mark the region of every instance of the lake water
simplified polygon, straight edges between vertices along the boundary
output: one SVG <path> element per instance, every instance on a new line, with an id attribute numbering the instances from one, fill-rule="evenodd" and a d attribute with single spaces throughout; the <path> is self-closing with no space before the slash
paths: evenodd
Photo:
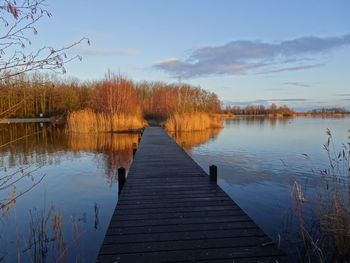
<path id="1" fill-rule="evenodd" d="M 210 139 L 206 143 L 188 148 L 188 152 L 192 157 L 204 170 L 208 171 L 208 166 L 214 164 L 218 166 L 218 183 L 245 212 L 275 241 L 281 244 L 282 249 L 288 253 L 292 260 L 298 261 L 296 254 L 295 245 L 301 242 L 297 235 L 300 231 L 298 221 L 294 214 L 296 204 L 291 196 L 294 182 L 298 182 L 302 188 L 303 195 L 306 201 L 304 215 L 306 221 L 313 222 L 314 212 L 319 200 L 319 193 L 323 191 L 324 184 L 319 171 L 330 168 L 330 164 L 327 152 L 322 148 L 328 138 L 326 131 L 330 130 L 333 137 L 335 152 L 343 148 L 343 144 L 347 143 L 350 130 L 350 117 L 333 118 L 311 117 L 299 117 L 286 119 L 248 118 L 239 118 L 226 120 L 224 129 Z M 347 175 L 347 171 L 343 170 L 340 174 Z"/>
<path id="2" fill-rule="evenodd" d="M 0 126 L 0 176 L 0 201 L 7 206 L 1 210 L 0 221 L 0 261 L 17 263 L 19 254 L 22 262 L 59 259 L 64 259 L 68 262 L 93 262 L 97 254 L 118 198 L 115 170 L 120 166 L 129 167 L 132 160 L 132 146 L 138 139 L 138 134 L 111 134 L 89 135 L 67 134 L 62 130 L 37 124 L 17 124 Z M 350 118 L 323 118 L 300 117 L 288 119 L 239 118 L 224 121 L 225 129 L 192 133 L 171 134 L 206 171 L 209 165 L 214 164 L 218 166 L 218 183 L 254 220 L 268 234 L 276 241 L 281 241 L 281 247 L 285 249 L 289 246 L 285 239 L 293 235 L 297 228 L 291 217 L 293 205 L 291 197 L 291 185 L 296 181 L 302 185 L 305 198 L 311 201 L 319 185 L 319 174 L 311 171 L 328 167 L 328 157 L 322 146 L 327 140 L 326 131 L 328 127 L 332 132 L 337 148 L 341 147 L 341 143 L 346 143 L 350 126 Z M 15 201 L 11 201 L 11 197 L 17 197 Z M 13 143 L 4 145 L 8 140 Z"/>

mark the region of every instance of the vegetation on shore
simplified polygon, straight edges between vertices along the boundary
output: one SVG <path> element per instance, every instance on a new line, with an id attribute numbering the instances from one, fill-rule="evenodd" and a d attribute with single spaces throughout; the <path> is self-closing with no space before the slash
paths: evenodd
<path id="1" fill-rule="evenodd" d="M 323 146 L 329 160 L 329 165 L 324 169 L 314 171 L 320 178 L 319 182 L 322 187 L 315 193 L 318 198 L 312 199 L 304 198 L 301 183 L 295 182 L 292 188 L 292 195 L 295 205 L 295 215 L 299 223 L 300 230 L 299 243 L 299 258 L 306 262 L 348 262 L 350 255 L 350 187 L 349 182 L 350 174 L 350 136 L 348 137 L 349 141 L 337 150 L 331 132 L 327 129 L 328 140 Z M 313 220 L 306 220 L 307 216 L 311 211 L 313 215 Z"/>
<path id="2" fill-rule="evenodd" d="M 135 130 L 143 128 L 146 124 L 142 117 L 140 116 L 129 115 L 121 113 L 97 113 L 89 109 L 74 111 L 68 114 L 67 121 L 67 130 L 73 132 L 88 133 L 105 132 L 122 131 L 126 131 Z"/>
<path id="3" fill-rule="evenodd" d="M 319 109 L 314 109 L 310 111 L 309 112 L 313 114 L 339 114 L 350 113 L 349 111 L 348 111 L 343 107 L 337 107 L 327 108 L 323 107 Z"/>
<path id="4" fill-rule="evenodd" d="M 269 106 L 270 107 L 266 107 L 263 105 L 255 105 L 247 106 L 242 108 L 239 106 L 227 106 L 223 111 L 223 113 L 227 114 L 236 115 L 263 115 L 279 117 L 279 116 L 283 117 L 284 116 L 292 116 L 296 113 L 293 110 L 284 105 L 282 106 L 278 106 L 274 103 Z"/>
<path id="5" fill-rule="evenodd" d="M 174 114 L 169 117 L 165 123 L 164 126 L 167 131 L 199 131 L 207 129 L 214 129 L 223 128 L 222 123 L 221 125 L 220 119 L 216 118 L 205 113 L 193 112 L 194 113 L 180 114 Z"/>
<path id="6" fill-rule="evenodd" d="M 168 84 L 160 82 L 146 82 L 136 83 L 123 77 L 109 73 L 104 80 L 92 82 L 80 82 L 76 80 L 59 80 L 49 75 L 21 75 L 14 79 L 9 79 L 0 83 L 0 112 L 6 112 L 8 117 L 26 118 L 35 117 L 42 113 L 44 116 L 67 115 L 67 130 L 75 132 L 104 132 L 122 130 L 138 129 L 147 125 L 143 118 L 151 118 L 163 121 L 176 119 L 180 116 L 186 116 L 187 125 L 176 125 L 171 129 L 184 127 L 193 130 L 218 126 L 216 119 L 209 125 L 211 119 L 210 114 L 221 112 L 221 106 L 217 95 L 187 84 Z M 190 123 L 196 124 L 204 119 L 206 120 L 206 125 L 190 127 Z M 190 117 L 195 119 L 189 121 Z"/>
<path id="7" fill-rule="evenodd" d="M 338 108 L 314 110 L 307 113 L 297 113 L 286 106 L 279 106 L 272 104 L 267 107 L 263 105 L 242 107 L 236 106 L 228 106 L 221 110 L 221 104 L 216 94 L 204 90 L 187 84 L 169 84 L 161 82 L 134 82 L 123 77 L 109 73 L 103 81 L 84 82 L 74 79 L 61 80 L 53 75 L 36 74 L 26 75 L 22 74 L 14 78 L 7 79 L 0 82 L 0 112 L 8 118 L 28 118 L 37 117 L 42 113 L 44 117 L 59 116 L 65 116 L 68 120 L 67 129 L 74 132 L 104 132 L 120 130 L 132 130 L 141 128 L 146 125 L 145 119 L 151 119 L 164 124 L 167 130 L 184 130 L 191 131 L 221 126 L 219 118 L 213 117 L 219 114 L 228 117 L 242 115 L 277 117 L 347 114 L 344 108 Z"/>

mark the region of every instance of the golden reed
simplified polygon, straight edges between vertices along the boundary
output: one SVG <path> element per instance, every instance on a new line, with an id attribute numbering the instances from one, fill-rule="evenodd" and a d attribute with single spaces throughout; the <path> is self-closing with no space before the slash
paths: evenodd
<path id="1" fill-rule="evenodd" d="M 68 114 L 67 121 L 67 130 L 71 132 L 88 133 L 106 132 L 123 131 L 140 129 L 146 126 L 146 122 L 145 122 L 140 114 L 135 115 L 119 113 L 118 114 L 96 113 L 88 108 L 84 110 L 74 111 Z"/>
<path id="2" fill-rule="evenodd" d="M 221 128 L 223 127 L 219 118 L 213 117 L 206 113 L 195 112 L 191 113 L 180 114 L 176 113 L 169 117 L 167 121 L 165 122 L 164 127 L 167 131 L 171 132 L 176 131 L 198 131 L 215 128 Z"/>

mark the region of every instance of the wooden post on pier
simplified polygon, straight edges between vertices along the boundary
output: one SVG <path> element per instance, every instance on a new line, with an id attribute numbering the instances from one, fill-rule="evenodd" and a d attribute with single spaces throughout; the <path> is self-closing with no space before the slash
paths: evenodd
<path id="1" fill-rule="evenodd" d="M 126 179 L 126 171 L 124 167 L 119 167 L 118 170 L 118 194 L 120 194 L 125 183 Z"/>
<path id="2" fill-rule="evenodd" d="M 135 143 L 133 143 L 133 158 L 135 156 L 137 149 L 137 144 Z"/>
<path id="3" fill-rule="evenodd" d="M 288 262 L 286 257 L 252 220 L 217 184 L 217 169 L 215 165 L 210 166 L 210 179 L 205 171 L 160 127 L 147 127 L 144 132 L 141 143 L 129 170 L 127 182 L 125 179 L 125 168 L 118 168 L 118 174 L 120 194 L 118 198 L 118 202 L 108 228 L 96 262 L 101 263 L 124 262 L 211 262 Z"/>
<path id="4" fill-rule="evenodd" d="M 209 171 L 210 181 L 214 183 L 217 183 L 217 166 L 213 165 L 212 165 L 209 167 Z"/>

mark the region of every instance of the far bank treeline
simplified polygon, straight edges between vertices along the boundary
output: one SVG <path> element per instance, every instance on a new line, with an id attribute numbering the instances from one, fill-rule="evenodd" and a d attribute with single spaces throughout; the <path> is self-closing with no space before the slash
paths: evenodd
<path id="1" fill-rule="evenodd" d="M 208 128 L 216 128 L 221 126 L 220 121 L 212 115 L 221 112 L 221 106 L 217 95 L 199 88 L 185 84 L 168 84 L 160 82 L 134 82 L 123 77 L 110 74 L 105 80 L 90 82 L 81 82 L 77 80 L 64 80 L 57 79 L 53 76 L 41 75 L 22 76 L 14 80 L 8 80 L 0 84 L 0 113 L 6 113 L 6 117 L 27 118 L 36 117 L 41 113 L 48 117 L 63 115 L 67 117 L 67 129 L 74 132 L 94 132 L 139 129 L 146 125 L 145 119 L 151 119 L 163 121 L 165 128 L 170 131 L 183 130 L 202 130 Z"/>

